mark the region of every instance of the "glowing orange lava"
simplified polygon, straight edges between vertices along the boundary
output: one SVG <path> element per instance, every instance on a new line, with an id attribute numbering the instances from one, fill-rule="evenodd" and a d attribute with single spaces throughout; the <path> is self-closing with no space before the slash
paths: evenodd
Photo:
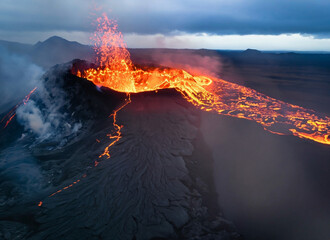
<path id="1" fill-rule="evenodd" d="M 280 101 L 243 86 L 228 82 L 224 80 L 202 76 L 194 76 L 183 70 L 166 68 L 139 68 L 134 65 L 130 59 L 130 55 L 124 43 L 122 35 L 118 30 L 116 22 L 108 19 L 104 13 L 97 21 L 98 23 L 97 30 L 94 35 L 95 47 L 99 67 L 75 72 L 77 76 L 85 78 L 97 85 L 100 85 L 120 92 L 135 93 L 169 88 L 173 88 L 179 91 L 190 102 L 201 109 L 207 111 L 211 111 L 226 115 L 252 120 L 261 124 L 265 130 L 277 134 L 292 134 L 301 138 L 309 139 L 324 144 L 330 144 L 329 133 L 330 135 L 330 118 L 317 113 L 312 110 L 307 109 Z M 120 127 L 116 123 L 115 119 L 116 111 L 114 114 L 114 126 L 120 133 Z M 108 147 L 101 156 L 108 155 Z"/>
<path id="2" fill-rule="evenodd" d="M 122 125 L 118 125 L 117 122 L 117 112 L 118 112 L 131 102 L 130 95 L 128 94 L 127 98 L 124 104 L 120 106 L 116 109 L 114 111 L 109 117 L 113 118 L 114 133 L 112 134 L 107 134 L 107 135 L 111 141 L 105 149 L 104 152 L 98 157 L 100 158 L 104 156 L 105 156 L 110 159 L 110 154 L 109 150 L 111 146 L 112 146 L 122 138 L 121 131 Z M 81 179 L 77 179 L 77 180 L 68 185 L 49 195 L 48 197 L 52 197 L 59 193 L 72 187 L 81 181 Z M 94 161 L 94 167 L 98 166 L 100 162 L 98 161 Z M 38 207 L 42 206 L 43 202 L 39 202 Z M 88 175 L 84 174 L 81 178 L 85 178 Z M 96 139 L 97 142 L 100 143 L 100 139 Z"/>
<path id="3" fill-rule="evenodd" d="M 16 114 L 16 109 L 23 104 L 25 105 L 29 100 L 31 96 L 35 91 L 38 88 L 36 87 L 32 90 L 31 90 L 29 94 L 19 103 L 12 109 L 1 119 L 0 124 L 6 121 L 6 122 L 3 128 L 6 128 L 15 116 Z"/>
<path id="4" fill-rule="evenodd" d="M 110 158 L 109 148 L 112 146 L 122 138 L 121 131 L 121 130 L 123 126 L 117 124 L 117 113 L 122 109 L 128 104 L 131 102 L 130 96 L 128 93 L 128 98 L 125 103 L 114 111 L 109 117 L 112 117 L 113 119 L 113 123 L 115 134 L 109 134 L 107 135 L 111 141 L 111 143 L 106 147 L 104 151 L 99 157 L 100 158 L 104 156 L 107 156 L 107 158 Z M 95 166 L 97 166 L 99 162 L 95 161 Z"/>
<path id="5" fill-rule="evenodd" d="M 97 30 L 93 36 L 95 43 L 94 48 L 97 55 L 96 63 L 100 66 L 81 71 L 77 69 L 72 69 L 72 73 L 76 75 L 87 79 L 96 85 L 106 87 L 119 92 L 126 92 L 128 97 L 123 105 L 119 106 L 110 116 L 113 120 L 114 132 L 107 135 L 111 141 L 98 158 L 106 157 L 110 158 L 110 148 L 122 138 L 121 130 L 124 126 L 117 124 L 117 116 L 118 112 L 131 102 L 130 94 L 148 91 L 156 91 L 162 89 L 172 88 L 177 90 L 183 95 L 185 99 L 204 111 L 210 111 L 225 115 L 256 121 L 262 125 L 264 129 L 272 133 L 281 135 L 292 134 L 301 138 L 309 139 L 324 144 L 330 144 L 329 133 L 330 135 L 330 118 L 326 116 L 322 116 L 312 110 L 305 109 L 301 107 L 283 102 L 267 96 L 249 88 L 225 81 L 221 79 L 211 78 L 204 76 L 194 76 L 183 70 L 166 68 L 138 68 L 132 62 L 121 33 L 118 29 L 116 21 L 108 19 L 104 13 L 103 16 L 97 19 Z M 72 187 L 86 177 L 86 173 L 81 178 L 57 191 L 47 197 L 52 197 L 57 194 Z M 100 161 L 94 161 L 94 168 L 99 165 Z M 39 202 L 38 207 L 42 206 L 43 202 Z M 96 142 L 100 143 L 100 139 L 96 139 Z"/>

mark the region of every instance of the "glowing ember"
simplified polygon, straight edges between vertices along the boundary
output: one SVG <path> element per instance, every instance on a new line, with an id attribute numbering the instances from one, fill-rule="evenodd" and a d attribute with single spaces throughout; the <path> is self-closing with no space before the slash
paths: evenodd
<path id="1" fill-rule="evenodd" d="M 306 109 L 274 99 L 251 89 L 219 79 L 210 78 L 203 76 L 194 76 L 183 70 L 175 69 L 162 69 L 158 68 L 154 69 L 142 69 L 133 65 L 130 59 L 130 55 L 123 40 L 122 35 L 118 30 L 116 22 L 108 19 L 106 15 L 104 15 L 98 19 L 97 31 L 94 36 L 95 44 L 95 49 L 98 57 L 97 61 L 100 67 L 88 69 L 82 72 L 78 71 L 75 74 L 80 77 L 86 78 L 94 83 L 120 92 L 135 93 L 169 88 L 173 88 L 179 91 L 191 103 L 203 110 L 216 112 L 222 114 L 256 121 L 262 125 L 264 129 L 276 134 L 292 134 L 299 137 L 308 139 L 325 144 L 330 144 L 329 133 L 330 135 L 330 118 L 326 116 L 322 116 L 311 110 Z M 116 139 L 108 147 L 101 156 L 108 156 L 108 148 L 118 141 L 121 136 L 120 131 L 120 126 L 116 124 L 115 117 L 118 110 L 113 115 L 115 128 L 117 131 L 117 136 L 109 138 Z"/>

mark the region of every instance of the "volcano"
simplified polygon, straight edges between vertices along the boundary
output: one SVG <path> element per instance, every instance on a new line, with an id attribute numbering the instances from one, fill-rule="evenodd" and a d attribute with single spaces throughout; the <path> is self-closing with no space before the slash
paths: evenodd
<path id="1" fill-rule="evenodd" d="M 262 125 L 264 129 L 273 133 L 282 135 L 290 133 L 301 138 L 309 139 L 324 144 L 330 144 L 330 119 L 329 117 L 301 107 L 283 102 L 267 96 L 252 89 L 225 81 L 221 79 L 193 75 L 182 69 L 166 68 L 154 68 L 142 67 L 134 65 L 130 58 L 130 54 L 126 47 L 121 32 L 118 31 L 117 21 L 109 20 L 105 14 L 97 19 L 98 23 L 94 37 L 95 41 L 96 60 L 97 64 L 86 69 L 78 66 L 73 66 L 72 73 L 80 77 L 86 78 L 96 85 L 106 87 L 120 92 L 124 92 L 128 94 L 150 91 L 156 91 L 162 89 L 176 89 L 190 102 L 200 109 L 207 111 L 212 111 L 222 114 L 256 121 Z"/>
<path id="2" fill-rule="evenodd" d="M 9 203 L 1 207 L 7 213 L 1 217 L 3 226 L 17 236 L 30 239 L 208 239 L 241 239 L 234 225 L 223 218 L 216 201 L 216 195 L 212 178 L 212 161 L 199 129 L 201 119 L 198 111 L 173 89 L 135 94 L 131 96 L 132 102 L 116 114 L 118 125 L 126 125 L 121 130 L 123 137 L 110 149 L 111 159 L 99 158 L 98 154 L 110 143 L 107 134 L 116 131 L 109 115 L 128 100 L 126 94 L 103 88 L 98 89 L 89 81 L 76 77 L 70 73 L 72 65 L 85 64 L 87 62 L 75 60 L 74 62 L 54 67 L 44 76 L 43 90 L 33 95 L 27 104 L 21 107 L 23 112 L 18 112 L 18 117 L 28 125 L 29 119 L 22 116 L 41 113 L 44 119 L 53 114 L 56 119 L 48 118 L 47 122 L 54 120 L 58 126 L 52 136 L 47 136 L 51 127 L 32 141 L 33 136 L 26 136 L 16 141 L 12 134 L 19 136 L 23 130 L 14 123 L 5 128 L 1 143 L 7 147 L 2 156 L 17 156 L 15 161 L 20 162 L 18 169 L 8 169 L 7 178 L 16 171 L 39 171 L 39 186 L 34 186 L 30 189 L 22 189 L 18 183 L 4 188 L 12 192 L 6 196 L 12 198 L 14 205 Z M 17 149 L 25 145 L 32 153 L 17 153 Z M 27 175 L 25 179 L 21 179 L 16 181 L 33 181 Z M 38 168 L 34 166 L 35 161 L 41 164 Z M 42 205 L 36 206 L 40 199 Z M 24 158 L 30 159 L 27 164 Z M 31 194 L 34 190 L 39 194 Z M 79 132 L 74 130 L 79 126 Z M 65 98 L 62 102 L 58 100 Z"/>
<path id="3" fill-rule="evenodd" d="M 253 198 L 256 186 L 259 190 L 262 183 L 252 182 L 252 186 L 241 181 L 250 178 L 245 176 L 255 163 L 263 167 L 263 162 L 272 169 L 264 180 L 267 189 L 277 176 L 272 176 L 274 168 L 283 175 L 283 186 L 295 186 L 293 193 L 287 195 L 289 199 L 299 197 L 306 186 L 300 183 L 293 184 L 296 180 L 288 178 L 288 174 L 297 174 L 302 171 L 294 165 L 293 160 L 315 170 L 318 177 L 313 177 L 313 183 L 317 182 L 318 188 L 327 182 L 327 157 L 329 153 L 327 146 L 314 142 L 310 143 L 294 137 L 280 136 L 269 133 L 250 121 L 223 116 L 221 122 L 217 113 L 209 120 L 210 115 L 187 101 L 183 95 L 174 89 L 133 93 L 128 98 L 127 94 L 96 86 L 90 81 L 72 74 L 73 67 L 88 68 L 93 64 L 80 60 L 75 60 L 66 64 L 58 65 L 48 71 L 27 102 L 18 107 L 14 120 L 2 130 L 0 139 L 2 164 L 1 169 L 1 204 L 0 227 L 3 239 L 242 239 L 240 232 L 222 213 L 219 202 L 223 203 L 227 210 L 231 208 L 227 201 L 235 203 L 233 209 L 246 210 L 246 196 L 240 189 L 243 185 Z M 100 156 L 113 140 L 117 142 L 109 148 L 109 156 Z M 116 123 L 120 128 L 121 134 L 119 138 L 113 115 L 116 110 Z M 256 179 L 264 179 L 262 172 L 255 171 Z M 269 236 L 265 226 L 262 238 Z M 212 154 L 209 146 L 216 144 L 212 149 L 216 155 Z M 210 142 L 210 137 L 205 140 L 206 136 L 217 137 Z M 291 150 L 300 154 L 295 158 Z M 219 195 L 219 187 L 226 190 Z M 302 205 L 297 198 L 294 205 Z M 236 219 L 242 229 L 246 232 L 240 221 Z M 257 226 L 252 224 L 248 227 L 253 229 Z M 276 161 L 286 169 L 277 166 Z"/>
<path id="4" fill-rule="evenodd" d="M 1 151 L 0 181 L 1 194 L 0 237 L 6 239 L 242 239 L 241 231 L 249 239 L 275 239 L 282 231 L 283 235 L 312 236 L 318 228 L 322 230 L 320 236 L 327 235 L 324 224 L 328 218 L 326 202 L 329 198 L 327 189 L 329 162 L 328 164 L 330 122 L 325 114 L 271 97 L 245 86 L 230 82 L 200 70 L 155 64 L 141 64 L 133 62 L 115 22 L 104 16 L 99 19 L 95 39 L 96 62 L 90 62 L 78 59 L 52 67 L 22 101 L 1 117 L 0 147 Z M 52 44 L 61 48 L 64 39 L 52 38 L 42 43 L 35 44 L 36 49 L 52 48 Z M 262 63 L 264 54 L 255 50 L 247 50 L 240 55 L 243 60 L 253 58 Z M 308 217 L 294 211 L 298 208 L 308 212 Z M 74 46 L 74 52 L 80 48 L 79 44 L 71 42 Z M 304 216 L 297 224 L 297 216 Z M 249 229 L 259 233 L 255 236 Z M 306 220 L 310 216 L 314 223 Z M 302 225 L 305 232 L 299 232 Z M 67 42 L 64 49 L 70 48 Z M 266 215 L 272 215 L 271 221 Z M 234 220 L 237 227 L 229 220 Z"/>

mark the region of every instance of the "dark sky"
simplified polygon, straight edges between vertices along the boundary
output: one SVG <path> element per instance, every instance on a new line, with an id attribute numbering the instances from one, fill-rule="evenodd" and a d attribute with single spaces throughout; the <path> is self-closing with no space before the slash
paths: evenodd
<path id="1" fill-rule="evenodd" d="M 307 36 L 314 39 L 330 39 L 330 0 L 324 0 L 202 0 L 124 0 L 111 0 L 109 1 L 97 1 L 98 6 L 102 6 L 109 16 L 118 19 L 121 31 L 127 35 L 160 35 L 165 38 L 180 35 L 197 35 L 206 34 L 210 36 L 235 35 L 265 35 L 298 34 L 302 37 Z M 27 42 L 31 42 L 38 36 L 42 38 L 51 33 L 72 33 L 82 35 L 93 30 L 91 23 L 95 12 L 93 3 L 89 0 L 59 0 L 55 1 L 47 0 L 0 0 L 0 38 L 9 40 L 16 39 Z"/>

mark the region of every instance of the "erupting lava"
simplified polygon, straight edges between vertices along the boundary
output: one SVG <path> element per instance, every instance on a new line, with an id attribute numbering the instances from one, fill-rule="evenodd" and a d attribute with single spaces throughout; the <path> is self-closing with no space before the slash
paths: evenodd
<path id="1" fill-rule="evenodd" d="M 85 78 L 97 85 L 106 87 L 120 92 L 133 93 L 148 91 L 152 91 L 169 88 L 173 88 L 182 93 L 186 100 L 203 110 L 216 112 L 222 114 L 256 121 L 262 125 L 264 129 L 276 134 L 286 134 L 291 133 L 296 136 L 308 139 L 325 144 L 330 144 L 330 118 L 304 108 L 283 102 L 267 96 L 249 88 L 225 81 L 221 79 L 211 78 L 203 76 L 194 76 L 183 70 L 166 68 L 139 68 L 132 63 L 129 53 L 123 40 L 122 34 L 118 31 L 116 22 L 108 19 L 104 13 L 98 20 L 97 30 L 94 36 L 98 67 L 89 69 L 82 71 L 77 70 L 73 73 L 80 77 Z M 118 131 L 117 135 L 120 139 L 120 126 L 116 124 L 115 115 L 120 108 L 114 114 L 114 125 Z M 113 142 L 101 156 L 108 155 L 108 148 L 114 144 Z"/>

